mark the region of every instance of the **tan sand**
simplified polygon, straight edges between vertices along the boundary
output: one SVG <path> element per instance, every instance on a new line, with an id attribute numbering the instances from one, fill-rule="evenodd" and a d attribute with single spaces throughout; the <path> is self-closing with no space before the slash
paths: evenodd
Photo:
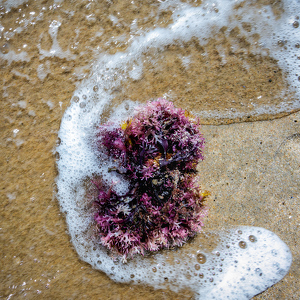
<path id="1" fill-rule="evenodd" d="M 1 108 L 0 112 L 1 128 L 0 159 L 1 177 L 0 248 L 0 296 L 6 299 L 165 299 L 193 299 L 191 291 L 182 291 L 179 295 L 167 290 L 155 290 L 150 287 L 118 284 L 80 260 L 71 243 L 64 217 L 60 212 L 59 203 L 55 197 L 56 159 L 55 150 L 60 121 L 80 80 L 87 75 L 95 54 L 107 51 L 113 53 L 128 47 L 120 41 L 114 43 L 112 37 L 128 36 L 131 22 L 139 13 L 138 24 L 144 28 L 167 25 L 170 21 L 170 13 L 161 14 L 157 20 L 150 14 L 157 11 L 156 6 L 138 2 L 132 6 L 129 1 L 120 1 L 113 5 L 104 1 L 98 7 L 95 3 L 75 4 L 62 3 L 60 7 L 47 7 L 41 20 L 35 20 L 36 25 L 28 25 L 26 30 L 14 34 L 8 41 L 1 35 L 0 46 L 3 54 L 0 59 Z M 300 270 L 300 219 L 299 193 L 300 189 L 300 113 L 295 113 L 280 119 L 224 125 L 206 125 L 202 127 L 207 142 L 205 161 L 199 166 L 204 188 L 212 191 L 208 203 L 210 210 L 204 230 L 218 229 L 231 225 L 243 225 L 260 226 L 275 232 L 291 249 L 294 259 L 290 271 L 283 280 L 254 299 L 299 299 Z M 198 55 L 205 49 L 198 49 L 196 45 L 185 45 L 184 49 L 170 49 L 165 59 L 161 58 L 161 69 L 158 75 L 149 65 L 149 70 L 140 82 L 124 82 L 124 91 L 116 94 L 115 103 L 130 98 L 140 100 L 160 96 L 170 86 L 175 103 L 187 109 L 199 111 L 206 109 L 219 108 L 221 112 L 233 107 L 249 112 L 248 120 L 277 118 L 282 115 L 251 117 L 251 106 L 248 100 L 263 95 L 256 104 L 263 105 L 278 100 L 287 86 L 282 73 L 274 60 L 260 57 L 247 57 L 242 52 L 232 56 L 225 64 L 216 50 L 221 44 L 228 52 L 230 41 L 222 41 L 222 36 L 210 41 L 205 51 L 209 54 L 210 69 L 204 61 L 187 72 L 179 61 L 174 58 L 175 64 L 171 64 L 169 60 L 178 55 Z M 43 5 L 29 2 L 7 14 L 1 14 L 0 24 L 5 27 L 4 32 L 11 32 L 20 25 L 15 23 L 33 11 L 40 12 Z M 52 20 L 60 20 L 62 25 L 58 33 L 58 41 L 64 52 L 70 50 L 71 55 L 65 58 L 51 57 L 42 58 L 38 48 L 50 50 L 52 43 L 48 30 Z M 11 51 L 20 52 L 26 51 L 30 59 L 26 61 L 10 61 L 5 55 Z M 203 123 L 209 124 L 232 123 L 242 120 L 222 120 L 206 119 Z M 122 12 L 118 17 L 122 25 L 115 26 L 108 16 Z M 75 10 L 73 18 L 66 10 Z M 243 67 L 244 62 L 251 66 L 248 70 Z M 94 37 L 101 27 L 102 35 Z M 95 18 L 85 18 L 93 12 Z M 245 99 L 235 104 L 236 99 Z M 187 90 L 188 82 L 193 82 Z M 75 33 L 74 28 L 81 30 Z"/>

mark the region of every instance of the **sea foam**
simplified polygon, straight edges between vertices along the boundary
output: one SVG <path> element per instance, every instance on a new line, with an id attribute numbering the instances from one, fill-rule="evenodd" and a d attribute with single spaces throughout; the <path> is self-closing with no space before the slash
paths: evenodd
<path id="1" fill-rule="evenodd" d="M 59 175 L 57 179 L 58 197 L 62 210 L 65 214 L 72 242 L 81 259 L 107 274 L 110 278 L 117 282 L 151 285 L 155 288 L 168 288 L 176 292 L 188 287 L 195 293 L 197 299 L 220 299 L 220 295 L 225 299 L 249 299 L 271 286 L 283 278 L 289 270 L 292 260 L 291 253 L 287 245 L 273 233 L 263 228 L 240 226 L 221 231 L 208 233 L 208 237 L 212 235 L 218 235 L 215 247 L 209 250 L 204 249 L 197 237 L 192 243 L 176 250 L 165 250 L 149 256 L 137 256 L 125 263 L 114 259 L 108 254 L 106 249 L 97 242 L 94 229 L 93 214 L 87 191 L 91 177 L 95 175 L 101 175 L 108 186 L 114 186 L 125 191 L 127 187 L 126 182 L 120 182 L 118 175 L 107 170 L 114 165 L 112 161 L 106 160 L 104 154 L 98 152 L 94 145 L 96 126 L 95 118 L 99 119 L 99 112 L 105 107 L 103 103 L 93 102 L 93 92 L 86 91 L 81 97 L 85 101 L 79 101 L 78 96 L 74 96 L 72 105 L 64 115 L 59 135 L 61 141 L 57 149 L 60 155 L 58 162 Z M 125 101 L 111 114 L 110 121 L 117 123 L 129 117 L 136 103 Z"/>
<path id="2" fill-rule="evenodd" d="M 101 246 L 94 242 L 92 228 L 93 218 L 86 195 L 87 182 L 94 176 L 102 176 L 109 186 L 118 183 L 119 188 L 126 189 L 126 183 L 122 183 L 117 176 L 107 171 L 112 164 L 109 160 L 105 160 L 102 154 L 94 147 L 95 129 L 103 120 L 102 113 L 109 108 L 115 90 L 122 88 L 120 83 L 128 78 L 139 79 L 143 73 L 142 55 L 151 49 L 158 52 L 172 43 L 189 40 L 194 37 L 198 38 L 201 44 L 205 44 L 205 39 L 224 26 L 231 28 L 237 26 L 242 30 L 242 22 L 248 21 L 255 25 L 249 39 L 255 32 L 260 34 L 260 45 L 253 43 L 252 52 L 263 52 L 277 59 L 281 68 L 287 72 L 289 81 L 299 95 L 298 72 L 299 68 L 297 41 L 299 42 L 299 29 L 293 27 L 295 20 L 294 11 L 300 11 L 296 1 L 284 1 L 284 11 L 278 19 L 267 5 L 258 12 L 246 2 L 237 9 L 238 1 L 209 1 L 199 7 L 191 7 L 185 4 L 175 5 L 172 24 L 165 28 L 157 28 L 136 38 L 125 52 L 119 52 L 113 55 L 103 54 L 96 60 L 89 76 L 75 92 L 70 106 L 64 114 L 59 132 L 60 144 L 57 149 L 60 158 L 57 162 L 59 174 L 57 179 L 58 197 L 62 209 L 65 213 L 71 239 L 80 257 L 94 267 L 104 272 L 115 281 L 141 283 L 151 285 L 156 288 L 168 288 L 175 291 L 185 288 L 193 290 L 198 299 L 221 299 L 249 299 L 280 280 L 287 272 L 291 264 L 292 258 L 288 247 L 274 234 L 266 229 L 253 227 L 237 227 L 220 234 L 220 238 L 213 251 L 204 251 L 195 239 L 191 252 L 185 252 L 184 247 L 175 251 L 163 251 L 148 257 L 137 257 L 126 264 L 113 260 Z M 137 103 L 127 100 L 110 113 L 110 120 L 117 123 L 129 117 Z M 271 111 L 287 108 L 283 101 L 281 106 L 264 108 Z M 299 108 L 299 102 L 293 102 L 289 108 Z M 237 21 L 232 12 L 241 16 L 242 20 Z M 283 47 L 277 42 L 283 40 Z"/>

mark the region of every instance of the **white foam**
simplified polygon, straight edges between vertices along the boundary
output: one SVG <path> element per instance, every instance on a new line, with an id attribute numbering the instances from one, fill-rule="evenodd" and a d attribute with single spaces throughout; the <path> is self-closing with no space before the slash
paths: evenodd
<path id="1" fill-rule="evenodd" d="M 50 62 L 48 61 L 46 61 L 45 64 L 40 64 L 37 68 L 37 75 L 38 77 L 41 81 L 45 81 L 44 80 L 51 71 L 50 68 Z"/>
<path id="2" fill-rule="evenodd" d="M 54 103 L 50 100 L 49 99 L 46 103 L 48 106 L 51 111 L 54 107 Z"/>
<path id="3" fill-rule="evenodd" d="M 72 241 L 80 257 L 118 282 L 130 282 L 150 284 L 156 288 L 167 287 L 175 291 L 186 287 L 193 290 L 199 299 L 220 299 L 220 293 L 223 299 L 249 299 L 280 280 L 287 272 L 291 263 L 291 254 L 288 248 L 276 235 L 265 229 L 253 227 L 238 227 L 222 234 L 222 240 L 212 252 L 206 254 L 206 263 L 200 266 L 200 271 L 195 269 L 197 253 L 191 252 L 184 256 L 182 248 L 175 252 L 164 251 L 149 258 L 138 257 L 127 264 L 114 262 L 100 246 L 94 243 L 87 235 L 93 216 L 86 207 L 84 181 L 100 173 L 109 185 L 121 179 L 117 176 L 107 172 L 108 167 L 112 166 L 113 162 L 104 157 L 95 146 L 95 127 L 101 123 L 101 115 L 112 99 L 114 91 L 122 88 L 121 81 L 128 78 L 138 79 L 143 73 L 143 64 L 142 55 L 147 53 L 149 49 L 160 50 L 173 43 L 183 41 L 188 41 L 195 36 L 203 46 L 206 42 L 207 38 L 224 26 L 228 26 L 228 32 L 236 26 L 241 27 L 242 22 L 252 22 L 253 28 L 248 36 L 251 43 L 251 34 L 260 33 L 261 43 L 252 45 L 251 49 L 252 53 L 268 53 L 279 61 L 280 67 L 289 72 L 288 79 L 292 82 L 295 74 L 294 55 L 297 48 L 289 48 L 284 51 L 277 47 L 277 36 L 273 37 L 272 33 L 288 36 L 289 43 L 294 43 L 298 37 L 297 32 L 290 27 L 293 11 L 300 11 L 295 1 L 283 2 L 285 11 L 280 19 L 276 19 L 270 8 L 265 7 L 259 15 L 249 3 L 236 10 L 232 7 L 241 1 L 222 1 L 207 2 L 199 7 L 194 7 L 175 1 L 168 1 L 175 6 L 173 17 L 174 22 L 166 28 L 157 28 L 134 39 L 126 51 L 112 55 L 102 54 L 94 64 L 89 78 L 85 79 L 74 94 L 72 103 L 63 116 L 59 136 L 61 142 L 57 150 L 60 157 L 57 163 L 59 172 L 57 180 L 58 197 L 63 211 L 67 213 L 66 217 Z M 127 118 L 135 104 L 127 100 L 119 108 L 114 110 L 111 119 L 117 122 Z M 256 114 L 300 107 L 299 101 L 288 105 L 283 100 L 279 107 L 258 107 Z M 55 40 L 60 23 L 52 26 L 53 40 Z M 203 112 L 217 118 L 219 116 L 217 111 Z M 247 243 L 247 248 L 241 248 L 238 243 L 243 240 Z M 225 114 L 239 116 L 243 113 L 230 111 Z M 248 240 L 251 235 L 256 237 L 255 243 Z M 241 19 L 237 22 L 234 14 L 240 15 Z M 167 257 L 171 255 L 174 259 L 167 263 Z M 199 277 L 200 273 L 204 273 L 204 278 Z M 126 189 L 126 182 L 121 188 Z M 296 91 L 299 95 L 299 84 Z M 225 246 L 230 244 L 230 250 Z M 157 272 L 152 272 L 155 266 Z M 222 267 L 222 272 L 216 271 Z M 226 63 L 225 55 L 222 60 Z"/>
<path id="4" fill-rule="evenodd" d="M 235 9 L 241 1 L 218 0 L 220 1 L 209 1 L 204 5 L 197 7 L 192 7 L 186 4 L 181 4 L 177 1 L 168 1 L 168 7 L 173 3 L 174 8 L 173 18 L 174 22 L 165 28 L 156 28 L 131 40 L 131 44 L 125 52 L 118 52 L 113 55 L 101 55 L 94 67 L 90 81 L 106 87 L 107 92 L 113 85 L 113 90 L 119 88 L 120 80 L 131 78 L 135 80 L 142 79 L 144 64 L 143 54 L 147 54 L 148 50 L 156 51 L 158 58 L 162 49 L 174 43 L 187 42 L 192 38 L 198 38 L 200 44 L 204 46 L 207 42 L 209 37 L 219 32 L 221 28 L 226 28 L 225 33 L 228 37 L 232 29 L 239 28 L 241 36 L 245 36 L 250 45 L 250 49 L 243 49 L 243 51 L 252 54 L 268 55 L 278 60 L 278 64 L 286 75 L 292 90 L 296 91 L 296 96 L 300 97 L 300 86 L 298 78 L 300 59 L 300 49 L 295 47 L 300 38 L 299 28 L 294 28 L 292 24 L 295 19 L 294 12 L 300 10 L 300 4 L 295 1 L 283 1 L 283 11 L 280 17 L 275 16 L 270 6 L 266 5 L 258 11 L 256 6 L 246 3 L 239 8 Z M 276 106 L 260 107 L 250 112 L 256 115 L 267 113 L 275 114 L 300 108 L 299 99 L 289 104 L 283 96 L 280 104 Z M 224 112 L 214 111 L 194 112 L 200 115 L 220 118 L 225 117 L 242 117 L 250 113 L 237 110 L 236 112 Z M 56 44 L 56 32 L 60 24 L 56 24 L 53 28 L 53 39 Z M 250 32 L 243 28 L 244 23 L 252 24 Z M 221 51 L 222 63 L 226 64 L 226 53 Z M 237 51 L 240 45 L 232 43 L 232 51 Z M 284 46 L 280 47 L 277 42 L 281 40 L 284 41 Z M 260 40 L 256 42 L 257 34 L 260 36 Z M 167 6 L 163 3 L 162 7 Z"/>
<path id="5" fill-rule="evenodd" d="M 16 199 L 16 193 L 15 192 L 13 193 L 6 193 L 7 198 L 11 201 Z"/>
<path id="6" fill-rule="evenodd" d="M 12 72 L 12 73 L 19 77 L 27 79 L 29 82 L 30 78 L 27 74 L 25 74 L 20 72 L 14 69 L 10 71 Z"/>
<path id="7" fill-rule="evenodd" d="M 280 17 L 274 15 L 271 6 L 266 5 L 259 11 L 253 7 L 251 8 L 246 5 L 239 13 L 243 18 L 239 21 L 240 25 L 236 22 L 232 25 L 238 26 L 241 31 L 247 38 L 250 43 L 257 46 L 251 48 L 253 54 L 258 53 L 271 56 L 277 60 L 280 68 L 284 71 L 291 86 L 296 92 L 298 97 L 300 97 L 300 86 L 298 78 L 299 74 L 300 60 L 299 61 L 300 49 L 295 46 L 300 43 L 300 29 L 293 26 L 294 21 L 299 22 L 299 14 L 296 13 L 300 11 L 300 5 L 299 1 L 293 0 L 282 1 L 282 9 Z M 241 26 L 242 22 L 249 22 L 252 26 L 251 34 L 249 35 L 245 29 Z M 257 32 L 260 37 L 259 44 L 250 36 Z M 289 108 L 300 108 L 299 101 L 297 101 Z"/>
<path id="8" fill-rule="evenodd" d="M 137 80 L 141 79 L 143 74 L 141 66 L 133 66 L 132 70 L 130 72 L 129 70 L 129 75 L 132 79 Z"/>
<path id="9" fill-rule="evenodd" d="M 191 60 L 189 56 L 184 56 L 186 57 L 181 57 L 182 63 L 185 68 L 188 69 L 190 64 Z"/>
<path id="10" fill-rule="evenodd" d="M 30 57 L 29 57 L 27 52 L 23 51 L 19 53 L 17 53 L 13 50 L 10 50 L 8 53 L 4 54 L 0 52 L 0 58 L 7 61 L 9 66 L 13 61 L 24 61 L 28 62 L 30 61 Z"/>
<path id="11" fill-rule="evenodd" d="M 3 1 L 1 0 L 0 3 L 1 6 L 2 4 L 5 8 L 6 12 L 9 12 L 12 8 L 16 8 L 21 5 L 29 1 L 27 0 L 9 0 Z"/>
<path id="12" fill-rule="evenodd" d="M 221 240 L 213 251 L 207 252 L 197 245 L 197 238 L 191 250 L 163 251 L 150 257 L 137 257 L 125 264 L 120 261 L 116 262 L 108 255 L 107 251 L 94 240 L 93 235 L 90 231 L 93 221 L 93 214 L 88 208 L 85 186 L 86 179 L 91 177 L 95 174 L 101 174 L 108 186 L 117 184 L 117 188 L 126 190 L 126 182 L 120 182 L 120 176 L 108 172 L 108 168 L 113 167 L 113 162 L 96 150 L 94 141 L 96 137 L 95 126 L 100 123 L 99 115 L 103 110 L 108 99 L 103 91 L 103 97 L 98 100 L 97 95 L 99 87 L 92 89 L 82 88 L 73 99 L 72 104 L 67 110 L 63 118 L 59 134 L 61 142 L 57 150 L 61 156 L 57 163 L 59 172 L 57 180 L 58 196 L 62 209 L 66 214 L 66 218 L 72 242 L 81 259 L 89 263 L 95 268 L 105 272 L 109 277 L 118 282 L 130 282 L 147 284 L 157 288 L 168 288 L 176 292 L 184 288 L 188 288 L 194 291 L 197 299 L 220 299 L 220 293 L 223 299 L 249 299 L 263 291 L 283 278 L 288 271 L 292 260 L 289 248 L 274 233 L 262 228 L 241 226 L 222 232 L 216 232 L 221 235 Z M 115 109 L 110 119 L 117 123 L 129 116 L 135 103 L 127 101 Z M 200 264 L 197 260 L 200 251 L 206 258 L 205 264 Z M 239 242 L 246 242 L 245 247 L 240 247 Z"/>
<path id="13" fill-rule="evenodd" d="M 40 44 L 38 44 L 38 48 L 40 53 L 40 59 L 42 59 L 46 57 L 54 57 L 65 58 L 68 60 L 72 60 L 76 58 L 76 56 L 71 53 L 69 49 L 65 51 L 62 50 L 58 42 L 57 38 L 57 34 L 59 29 L 62 23 L 56 20 L 53 20 L 49 26 L 49 30 L 48 31 L 52 39 L 52 45 L 50 50 L 49 51 L 42 49 Z"/>
<path id="14" fill-rule="evenodd" d="M 23 109 L 25 109 L 27 106 L 27 102 L 23 100 L 22 100 L 18 102 L 18 106 Z"/>

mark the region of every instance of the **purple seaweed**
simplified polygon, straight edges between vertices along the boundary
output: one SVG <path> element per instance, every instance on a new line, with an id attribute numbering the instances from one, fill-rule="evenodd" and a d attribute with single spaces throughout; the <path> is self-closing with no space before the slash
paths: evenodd
<path id="1" fill-rule="evenodd" d="M 98 134 L 100 141 L 99 147 L 117 162 L 118 168 L 109 171 L 116 171 L 129 182 L 129 188 L 127 193 L 122 195 L 114 191 L 112 187 L 108 187 L 103 184 L 97 184 L 98 195 L 95 201 L 96 212 L 95 219 L 98 233 L 102 244 L 116 254 L 122 256 L 125 261 L 129 256 L 176 246 L 180 246 L 200 231 L 203 225 L 203 218 L 208 213 L 203 201 L 208 192 L 201 192 L 196 166 L 203 158 L 204 139 L 200 131 L 199 120 L 182 109 L 174 107 L 173 103 L 163 99 L 159 99 L 138 108 L 136 114 L 117 128 L 105 124 L 100 126 Z"/>

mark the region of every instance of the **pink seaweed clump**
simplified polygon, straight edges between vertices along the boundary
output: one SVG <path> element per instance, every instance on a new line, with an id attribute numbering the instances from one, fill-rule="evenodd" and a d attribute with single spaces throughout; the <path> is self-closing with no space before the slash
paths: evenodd
<path id="1" fill-rule="evenodd" d="M 112 187 L 107 187 L 101 182 L 97 184 L 98 194 L 95 203 L 96 210 L 95 219 L 98 233 L 102 244 L 111 250 L 113 254 L 121 255 L 126 262 L 127 257 L 138 253 L 143 254 L 147 251 L 154 251 L 181 245 L 200 231 L 203 224 L 203 218 L 207 214 L 207 210 L 203 203 L 207 193 L 200 190 L 196 168 L 199 161 L 203 160 L 204 139 L 199 129 L 199 120 L 182 109 L 174 107 L 173 103 L 163 99 L 159 99 L 138 108 L 133 118 L 123 123 L 117 128 L 104 124 L 99 127 L 99 148 L 118 163 L 118 167 L 112 171 L 117 172 L 129 182 L 129 191 L 125 194 L 117 194 Z"/>

